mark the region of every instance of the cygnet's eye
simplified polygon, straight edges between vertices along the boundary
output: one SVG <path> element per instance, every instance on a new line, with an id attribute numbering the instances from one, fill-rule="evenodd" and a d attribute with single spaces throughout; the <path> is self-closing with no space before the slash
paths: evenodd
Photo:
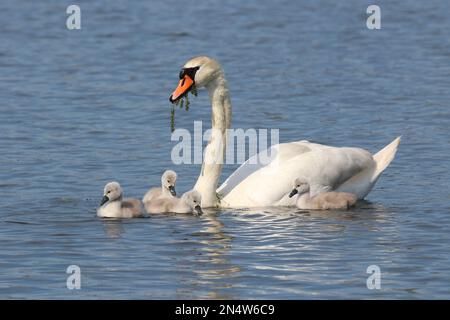
<path id="1" fill-rule="evenodd" d="M 296 186 L 297 188 L 301 186 L 299 185 Z"/>
<path id="2" fill-rule="evenodd" d="M 170 183 L 170 180 L 167 180 L 168 183 Z"/>
<path id="3" fill-rule="evenodd" d="M 107 195 L 108 194 L 112 191 L 108 190 L 110 191 L 107 191 Z"/>

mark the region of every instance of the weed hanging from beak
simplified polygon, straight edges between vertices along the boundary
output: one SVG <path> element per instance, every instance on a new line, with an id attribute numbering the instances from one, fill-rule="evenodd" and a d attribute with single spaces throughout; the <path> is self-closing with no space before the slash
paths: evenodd
<path id="1" fill-rule="evenodd" d="M 187 111 L 189 111 L 190 102 L 189 99 L 189 92 L 194 96 L 197 97 L 198 93 L 196 86 L 193 84 L 189 91 L 184 97 L 182 97 L 171 105 L 170 124 L 171 132 L 174 132 L 175 128 L 175 105 L 182 109 L 184 108 Z"/>

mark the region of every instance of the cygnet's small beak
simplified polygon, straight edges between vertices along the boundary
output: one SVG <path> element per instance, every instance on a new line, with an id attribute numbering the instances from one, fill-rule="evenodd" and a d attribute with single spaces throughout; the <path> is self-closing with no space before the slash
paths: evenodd
<path id="1" fill-rule="evenodd" d="M 202 215 L 203 213 L 202 209 L 201 209 L 200 205 L 196 205 L 198 206 L 194 206 L 196 207 L 194 208 L 196 212 L 198 215 Z"/>
<path id="2" fill-rule="evenodd" d="M 170 192 L 173 196 L 176 196 L 176 192 L 175 187 L 176 186 L 170 185 L 168 188 Z"/>
<path id="3" fill-rule="evenodd" d="M 290 192 L 289 197 L 290 198 L 291 198 L 298 193 L 298 190 L 296 189 L 294 189 Z"/>
<path id="4" fill-rule="evenodd" d="M 101 206 L 107 202 L 109 201 L 109 197 L 105 195 L 104 195 L 101 201 L 100 206 Z"/>

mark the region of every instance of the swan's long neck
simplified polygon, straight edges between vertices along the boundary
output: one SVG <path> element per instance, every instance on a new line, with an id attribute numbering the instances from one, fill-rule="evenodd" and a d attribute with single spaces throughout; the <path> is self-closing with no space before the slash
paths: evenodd
<path id="1" fill-rule="evenodd" d="M 203 161 L 202 169 L 195 186 L 194 189 L 201 193 L 202 201 L 202 207 L 215 207 L 219 205 L 219 200 L 216 194 L 216 191 L 220 176 L 226 148 L 226 142 L 227 129 L 229 129 L 231 124 L 231 103 L 227 83 L 221 71 L 218 76 L 206 86 L 209 94 L 212 106 L 212 128 L 211 137 L 205 150 Z"/>

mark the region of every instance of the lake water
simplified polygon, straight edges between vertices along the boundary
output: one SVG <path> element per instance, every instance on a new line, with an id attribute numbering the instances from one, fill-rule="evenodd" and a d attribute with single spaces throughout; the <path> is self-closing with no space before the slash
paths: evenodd
<path id="1" fill-rule="evenodd" d="M 382 30 L 367 30 L 366 23 L 368 1 L 230 1 L 195 1 L 181 6 L 174 1 L 77 1 L 82 11 L 82 30 L 66 30 L 66 1 L 29 1 L 1 1 L 0 11 L 0 298 L 121 299 L 198 299 L 202 298 L 257 299 L 397 298 L 402 299 L 450 299 L 450 190 L 449 186 L 450 98 L 450 3 L 446 1 L 376 1 L 382 11 Z M 192 188 L 200 169 L 200 165 L 172 165 L 169 154 L 175 143 L 170 141 L 168 97 L 177 84 L 179 68 L 191 57 L 204 54 L 217 58 L 224 67 L 232 95 L 234 128 L 279 128 L 281 142 L 306 139 L 337 146 L 359 146 L 375 152 L 401 134 L 403 138 L 396 158 L 364 202 L 345 212 L 311 212 L 286 208 L 255 210 L 207 210 L 202 217 L 167 215 L 123 221 L 98 219 L 95 214 L 106 181 L 118 180 L 128 196 L 141 197 L 148 187 L 159 184 L 161 172 L 171 167 L 179 173 L 177 188 L 180 193 Z M 204 120 L 205 130 L 210 124 L 210 107 L 206 91 L 200 91 L 188 112 L 177 112 L 176 126 L 192 129 L 194 120 Z M 81 269 L 81 290 L 66 289 L 66 267 L 77 264 Z M 378 265 L 381 271 L 381 290 L 367 289 L 367 266 Z M 222 181 L 239 165 L 225 165 Z"/>

